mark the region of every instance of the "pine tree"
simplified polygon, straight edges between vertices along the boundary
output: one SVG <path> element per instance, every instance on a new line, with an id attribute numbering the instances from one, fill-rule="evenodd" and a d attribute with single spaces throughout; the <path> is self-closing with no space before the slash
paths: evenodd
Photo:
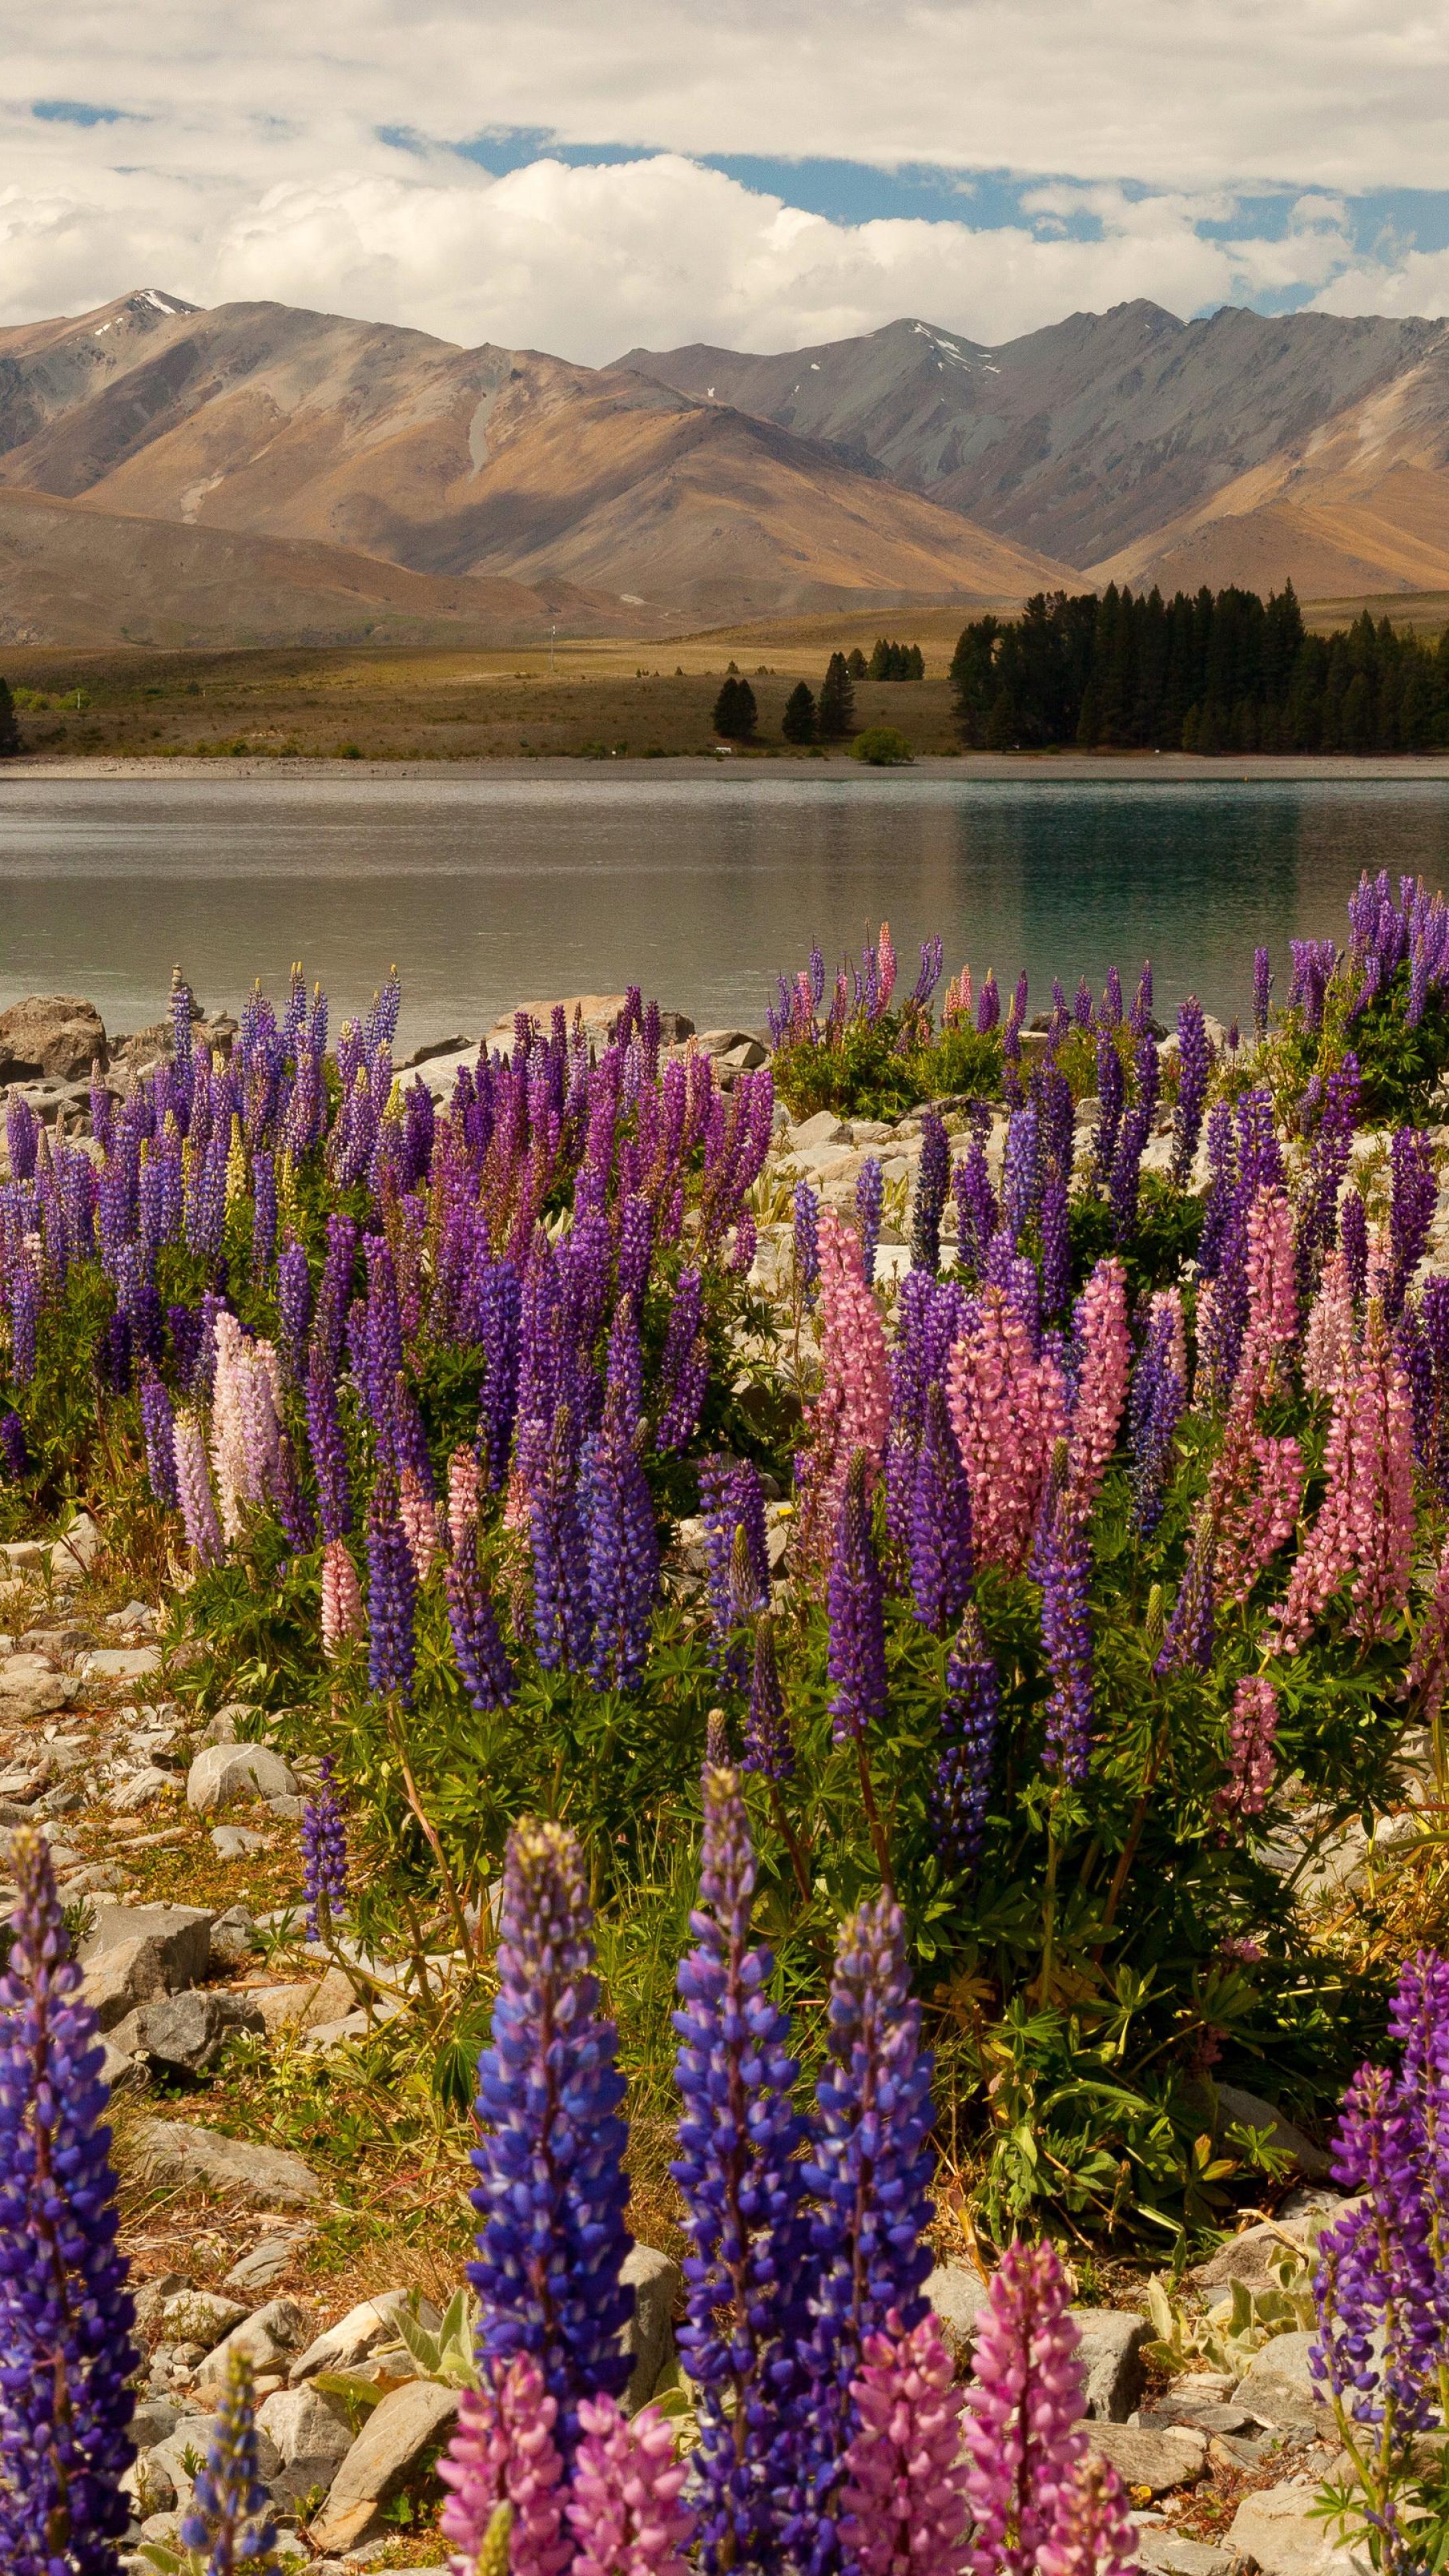
<path id="1" fill-rule="evenodd" d="M 753 735 L 757 721 L 757 708 L 753 692 L 747 680 L 739 677 L 726 677 L 716 701 L 712 719 L 714 732 L 723 739 L 746 741 Z"/>
<path id="2" fill-rule="evenodd" d="M 22 748 L 18 722 L 9 684 L 0 677 L 0 758 L 17 756 Z"/>
<path id="3" fill-rule="evenodd" d="M 781 723 L 781 731 L 784 740 L 793 744 L 807 744 L 813 741 L 816 733 L 816 700 L 807 683 L 801 679 L 792 691 L 787 701 Z"/>
<path id="4" fill-rule="evenodd" d="M 845 657 L 837 652 L 831 656 L 819 697 L 817 718 L 819 733 L 826 740 L 843 739 L 853 730 L 855 718 L 854 694 L 851 676 Z"/>
<path id="5" fill-rule="evenodd" d="M 847 660 L 847 670 L 852 680 L 867 677 L 868 667 L 865 657 L 860 647 L 852 648 Z"/>

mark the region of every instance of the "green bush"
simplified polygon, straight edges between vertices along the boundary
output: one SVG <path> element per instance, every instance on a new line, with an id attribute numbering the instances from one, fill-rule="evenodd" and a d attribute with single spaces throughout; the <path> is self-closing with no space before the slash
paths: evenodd
<path id="1" fill-rule="evenodd" d="M 854 757 L 870 766 L 909 765 L 914 757 L 910 741 L 896 728 L 884 724 L 865 728 L 854 743 Z"/>

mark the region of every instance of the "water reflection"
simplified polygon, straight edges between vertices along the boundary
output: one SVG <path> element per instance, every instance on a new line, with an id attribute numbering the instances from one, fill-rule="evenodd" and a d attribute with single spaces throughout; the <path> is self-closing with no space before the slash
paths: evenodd
<path id="1" fill-rule="evenodd" d="M 831 955 L 887 914 L 903 958 L 927 932 L 941 931 L 951 965 L 994 966 L 1003 983 L 1025 963 L 1039 1005 L 1054 973 L 1100 985 L 1112 961 L 1129 974 L 1151 953 L 1161 1009 L 1192 989 L 1224 1018 L 1245 1012 L 1251 947 L 1265 941 L 1285 966 L 1288 937 L 1339 933 L 1345 898 L 1362 865 L 1449 878 L 1449 796 L 1440 781 L 1043 785 L 931 776 L 595 775 L 573 768 L 533 779 L 337 780 L 195 778 L 69 782 L 10 776 L 0 786 L 0 1002 L 47 988 L 89 993 L 115 1028 L 156 1018 L 177 957 L 209 1005 L 238 1004 L 252 972 L 277 989 L 296 955 L 325 981 L 340 1013 L 360 1006 L 394 958 L 405 977 L 405 1038 L 479 1028 L 523 995 L 616 988 L 633 978 L 704 1023 L 759 1022 L 776 967 L 802 958 L 815 935 Z"/>

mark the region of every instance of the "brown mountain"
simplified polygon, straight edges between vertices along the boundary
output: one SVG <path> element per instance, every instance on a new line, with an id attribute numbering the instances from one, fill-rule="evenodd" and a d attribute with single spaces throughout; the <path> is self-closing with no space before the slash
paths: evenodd
<path id="1" fill-rule="evenodd" d="M 1092 578 L 1264 583 L 1291 575 L 1305 595 L 1444 585 L 1449 559 L 1449 322 L 1303 314 L 1278 318 L 1230 308 L 1188 325 L 1153 304 L 1136 301 L 1099 316 L 1082 314 L 993 349 L 909 319 L 867 336 L 769 358 L 696 346 L 661 354 L 636 349 L 618 364 L 703 400 L 734 405 L 816 440 L 1025 544 L 1092 569 Z"/>
<path id="2" fill-rule="evenodd" d="M 423 334 L 261 303 L 199 311 L 147 289 L 80 318 L 0 333 L 0 487 L 57 496 L 90 512 L 339 549 L 438 580 L 584 589 L 570 624 L 629 613 L 639 625 L 933 598 L 1011 601 L 1069 569 L 844 459 L 832 447 L 625 370 L 589 371 L 532 351 L 462 350 Z"/>

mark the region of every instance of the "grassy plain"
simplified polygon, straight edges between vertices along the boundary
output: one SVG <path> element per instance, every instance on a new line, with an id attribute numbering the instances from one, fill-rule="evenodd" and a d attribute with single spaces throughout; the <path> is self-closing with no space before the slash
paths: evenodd
<path id="1" fill-rule="evenodd" d="M 538 756 L 685 757 L 711 748 L 711 710 L 726 668 L 733 663 L 752 683 L 759 711 L 758 748 L 765 756 L 812 757 L 783 743 L 780 724 L 787 696 L 802 676 L 817 690 L 832 650 L 869 649 L 881 631 L 921 646 L 927 670 L 924 682 L 856 684 L 857 725 L 892 724 L 924 755 L 958 751 L 948 672 L 964 613 L 959 606 L 766 621 L 668 641 L 560 637 L 550 644 L 489 650 L 303 647 L 174 652 L 13 647 L 0 655 L 0 674 L 44 704 L 20 703 L 24 748 L 44 757 L 262 757 L 468 760 Z M 1322 603 L 1305 611 L 1309 624 L 1324 631 L 1347 624 L 1363 605 L 1431 633 L 1449 620 L 1449 597 Z"/>

